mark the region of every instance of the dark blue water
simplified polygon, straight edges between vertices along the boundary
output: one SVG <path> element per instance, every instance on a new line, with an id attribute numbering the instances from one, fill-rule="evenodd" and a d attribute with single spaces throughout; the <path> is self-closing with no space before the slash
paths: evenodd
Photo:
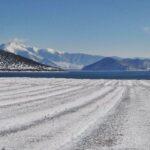
<path id="1" fill-rule="evenodd" d="M 150 71 L 113 71 L 105 72 L 107 71 L 102 72 L 98 72 L 94 71 L 95 72 L 89 71 L 65 71 L 61 72 L 0 72 L 0 77 L 24 77 L 41 78 L 67 78 L 84 79 L 146 79 L 150 80 Z"/>

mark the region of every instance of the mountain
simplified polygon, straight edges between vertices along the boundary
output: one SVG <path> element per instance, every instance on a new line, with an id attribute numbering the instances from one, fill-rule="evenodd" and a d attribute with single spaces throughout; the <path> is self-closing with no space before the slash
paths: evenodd
<path id="1" fill-rule="evenodd" d="M 99 61 L 90 65 L 88 65 L 84 67 L 83 66 L 83 70 L 87 70 L 100 71 L 108 71 L 121 70 L 119 71 L 128 70 L 134 71 L 139 70 L 149 70 L 150 68 L 150 59 L 129 59 L 131 58 L 125 59 L 117 59 L 109 57 L 106 57 Z"/>
<path id="2" fill-rule="evenodd" d="M 101 60 L 95 63 L 84 67 L 83 70 L 104 70 L 102 71 L 111 70 L 125 70 L 125 67 L 122 65 L 121 65 L 119 60 L 109 57 L 105 57 L 107 58 L 104 58 Z"/>
<path id="3" fill-rule="evenodd" d="M 11 52 L 24 57 L 28 58 L 46 65 L 50 65 L 55 67 L 59 66 L 65 69 L 81 69 L 83 66 L 91 64 L 103 58 L 102 56 L 92 55 L 85 54 L 81 53 L 70 53 L 57 51 L 53 49 L 49 48 L 41 48 L 33 47 L 29 46 L 18 40 L 14 40 L 5 44 L 0 45 L 0 49 L 3 49 L 9 52 Z"/>
<path id="4" fill-rule="evenodd" d="M 150 59 L 137 59 L 139 58 L 135 59 L 128 58 L 126 59 L 122 59 L 120 62 L 122 65 L 126 67 L 126 70 L 149 70 L 150 68 Z"/>
<path id="5" fill-rule="evenodd" d="M 34 61 L 23 57 L 10 52 L 5 52 L 7 51 L 0 50 L 0 70 L 7 71 L 45 71 L 56 70 L 60 70 L 57 68 L 52 67 L 45 65 L 44 65 Z"/>

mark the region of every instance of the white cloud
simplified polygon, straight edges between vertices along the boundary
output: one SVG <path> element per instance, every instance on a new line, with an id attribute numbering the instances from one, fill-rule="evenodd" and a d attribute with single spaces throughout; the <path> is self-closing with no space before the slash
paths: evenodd
<path id="1" fill-rule="evenodd" d="M 145 26 L 144 28 L 143 26 L 143 31 L 146 33 L 150 34 L 150 26 Z"/>

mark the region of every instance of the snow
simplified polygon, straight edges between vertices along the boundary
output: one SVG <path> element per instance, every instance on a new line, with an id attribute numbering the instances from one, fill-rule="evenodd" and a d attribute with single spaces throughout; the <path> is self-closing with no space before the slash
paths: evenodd
<path id="1" fill-rule="evenodd" d="M 60 51 L 50 48 L 45 49 L 52 54 L 57 54 L 61 55 L 65 53 Z"/>
<path id="2" fill-rule="evenodd" d="M 34 62 L 28 59 L 23 58 L 11 53 L 4 51 L 0 51 L 0 69 L 3 70 L 36 70 L 34 71 L 39 70 L 57 70 L 57 68 L 52 67 L 48 66 L 50 67 L 37 63 L 38 62 Z"/>
<path id="3" fill-rule="evenodd" d="M 52 79 L 41 78 L 0 78 L 0 149 L 4 148 L 9 150 L 13 149 L 18 150 L 22 149 L 25 150 L 77 150 L 82 150 L 125 149 L 137 149 L 148 150 L 150 147 L 149 143 L 150 139 L 149 130 L 150 132 L 150 124 L 149 120 L 150 116 L 150 81 L 142 80 L 106 80 L 74 79 L 58 79 L 50 78 Z"/>
<path id="4" fill-rule="evenodd" d="M 28 58 L 29 56 L 34 60 L 38 60 L 43 59 L 42 56 L 41 57 L 38 53 L 41 49 L 37 47 L 33 46 L 33 47 L 28 45 L 28 44 L 23 41 L 19 39 L 14 39 L 5 44 L 0 45 L 0 48 L 7 51 L 12 53 L 17 54 L 19 53 L 19 55 L 24 56 L 24 53 L 21 52 L 25 52 L 28 54 Z M 65 53 L 51 48 L 46 48 L 43 50 L 45 50 L 50 53 L 53 54 L 58 54 L 60 55 Z"/>
<path id="5" fill-rule="evenodd" d="M 59 50 L 51 48 L 40 48 L 33 46 L 29 45 L 25 42 L 23 40 L 17 39 L 13 39 L 15 40 L 12 40 L 7 43 L 2 44 L 0 45 L 0 49 L 22 56 L 26 58 L 28 58 L 43 64 L 49 65 L 55 67 L 58 65 L 62 68 L 67 69 L 79 69 L 83 68 L 83 66 L 91 64 L 101 59 L 102 58 L 101 56 L 97 56 L 85 54 L 79 53 L 68 53 L 61 50 Z"/>
<path id="6" fill-rule="evenodd" d="M 14 53 L 16 53 L 16 50 L 24 51 L 28 50 L 26 48 L 26 46 L 23 41 L 22 41 L 18 39 L 14 39 L 8 42 L 8 43 L 4 45 L 4 49 L 9 52 Z"/>
<path id="7" fill-rule="evenodd" d="M 19 39 L 14 39 L 5 44 L 0 45 L 0 47 L 1 49 L 15 54 L 19 54 L 21 56 L 32 59 L 32 60 L 37 61 L 41 59 L 41 58 L 37 53 L 39 50 L 39 48 L 35 47 L 36 46 L 32 47 L 28 45 L 23 41 Z"/>
<path id="8" fill-rule="evenodd" d="M 53 61 L 55 65 L 56 63 L 57 66 L 61 66 L 61 68 L 66 69 L 70 69 L 68 68 L 74 69 L 78 69 L 76 70 L 80 69 L 79 70 L 83 68 L 83 65 L 80 65 L 67 62 L 61 61 Z"/>

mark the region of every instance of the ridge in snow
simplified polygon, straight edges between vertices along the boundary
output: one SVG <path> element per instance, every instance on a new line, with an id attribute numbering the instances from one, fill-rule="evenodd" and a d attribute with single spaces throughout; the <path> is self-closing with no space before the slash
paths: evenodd
<path id="1" fill-rule="evenodd" d="M 14 53 L 17 51 L 15 50 L 26 51 L 27 49 L 27 47 L 24 42 L 18 39 L 14 39 L 5 44 L 2 44 L 1 47 L 2 48 L 7 51 Z"/>
<path id="2" fill-rule="evenodd" d="M 43 61 L 43 57 L 39 55 L 39 53 L 40 49 L 38 47 L 30 46 L 23 41 L 18 39 L 14 39 L 5 44 L 1 44 L 0 47 L 0 49 L 13 53 L 17 55 L 19 55 L 26 58 L 31 59 L 40 63 L 43 63 L 42 59 Z M 44 63 L 46 65 L 50 65 L 54 67 L 58 66 L 56 65 L 52 62 L 49 60 L 50 61 L 46 64 Z"/>
<path id="3" fill-rule="evenodd" d="M 30 46 L 23 42 L 22 40 L 14 39 L 5 44 L 0 45 L 0 49 L 25 57 L 46 65 L 51 65 L 49 66 L 57 67 L 59 66 L 64 69 L 81 69 L 83 66 L 88 65 L 100 60 L 100 59 L 104 57 L 100 56 L 97 56 L 80 53 L 69 53 L 60 51 L 50 48 L 41 48 Z"/>
<path id="4" fill-rule="evenodd" d="M 41 49 L 37 47 L 33 46 L 34 47 L 29 46 L 27 43 L 22 40 L 16 38 L 16 39 L 11 40 L 7 43 L 6 44 L 2 44 L 0 47 L 2 47 L 7 51 L 14 53 L 16 53 L 17 50 L 22 51 L 31 51 L 32 48 L 32 52 L 36 53 L 36 52 L 38 53 Z M 65 53 L 51 48 L 46 48 L 43 50 L 46 50 L 51 53 L 54 54 L 61 54 Z"/>

